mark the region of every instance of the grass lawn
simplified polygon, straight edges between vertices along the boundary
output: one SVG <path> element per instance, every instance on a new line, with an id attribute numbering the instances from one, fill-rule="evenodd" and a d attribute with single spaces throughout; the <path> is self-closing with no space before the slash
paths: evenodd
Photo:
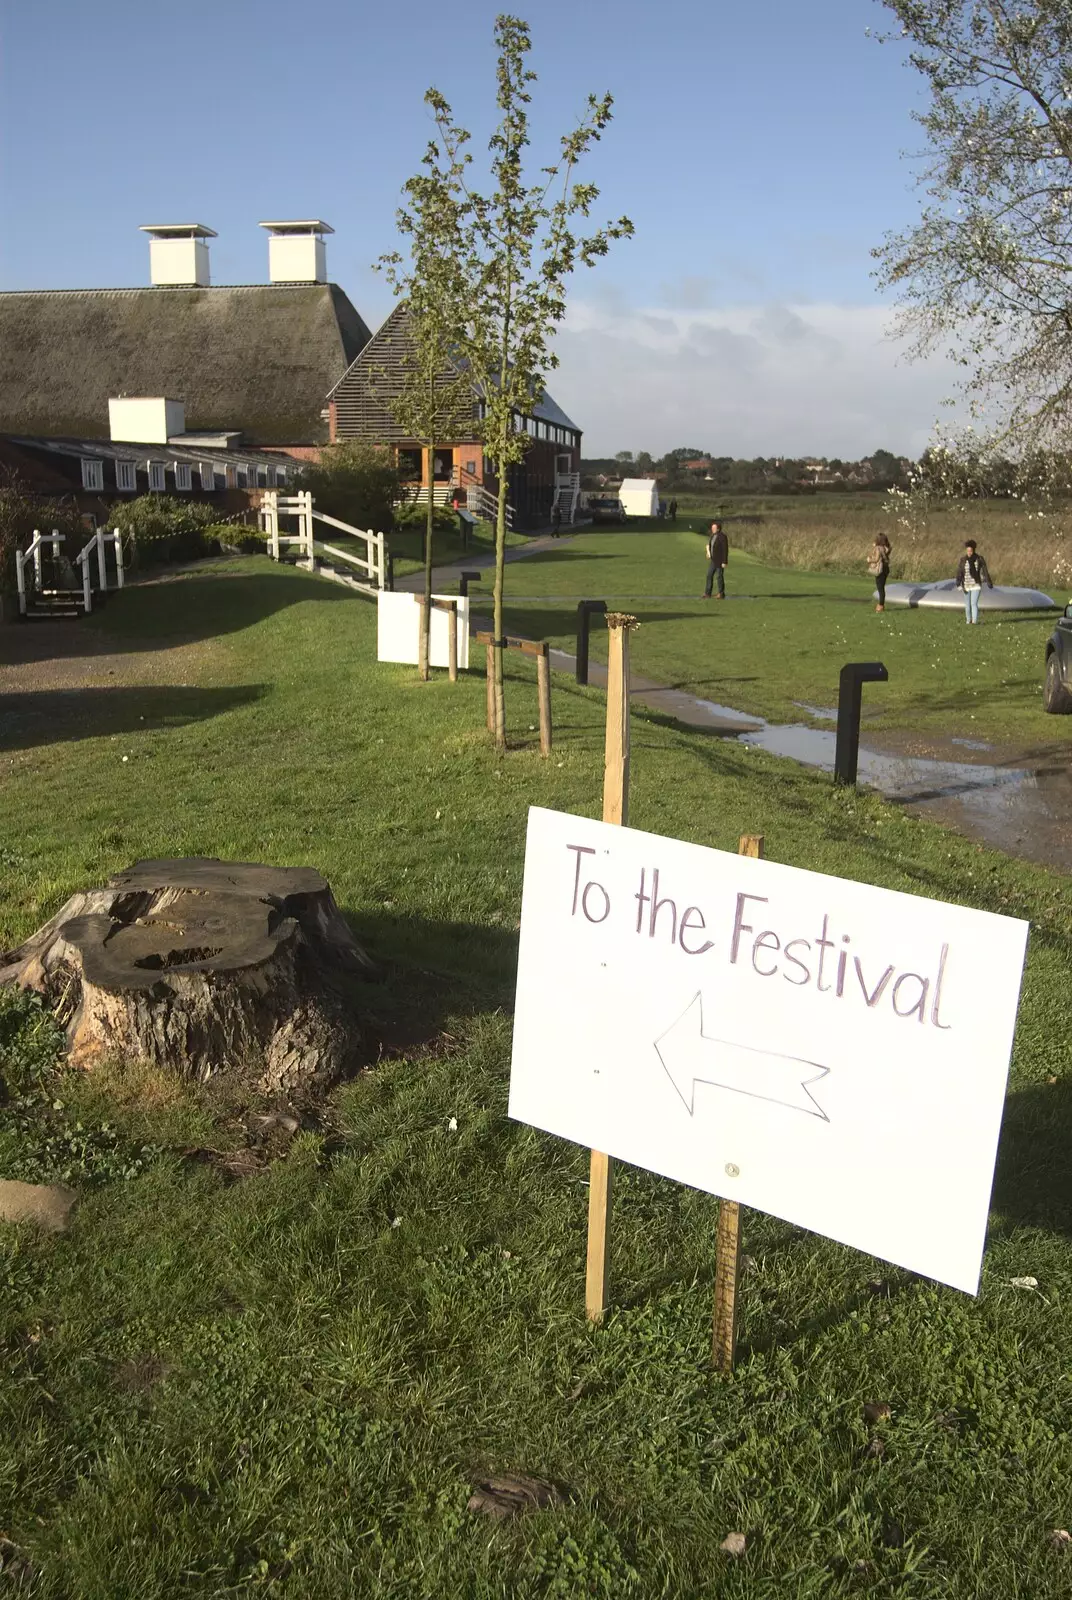
<path id="1" fill-rule="evenodd" d="M 69 1176 L 84 1196 L 67 1236 L 0 1227 L 0 1589 L 50 1600 L 259 1595 L 286 1597 L 832 1597 L 892 1593 L 921 1600 L 1053 1600 L 1068 1594 L 1072 1567 L 1048 1536 L 1072 1523 L 1069 1387 L 1072 1360 L 1072 1196 L 1067 1176 L 1072 898 L 1066 878 L 992 853 L 770 757 L 640 716 L 634 722 L 630 820 L 639 828 L 733 849 L 741 831 L 762 831 L 773 859 L 1031 918 L 1032 934 L 981 1296 L 975 1301 L 758 1214 L 746 1213 L 741 1360 L 732 1379 L 707 1368 L 716 1200 L 623 1166 L 618 1168 L 610 1319 L 596 1331 L 582 1317 L 587 1153 L 506 1119 L 510 1010 L 526 814 L 530 802 L 598 817 L 603 754 L 603 697 L 554 676 L 555 755 L 538 758 L 534 684 L 523 661 L 509 661 L 508 716 L 522 746 L 500 763 L 486 744 L 482 677 L 418 684 L 412 669 L 376 665 L 373 606 L 327 583 L 252 557 L 123 594 L 87 624 L 144 664 L 144 688 L 101 689 L 51 730 L 0 715 L 0 946 L 14 943 L 55 911 L 65 896 L 139 857 L 197 853 L 318 867 L 386 976 L 367 991 L 370 1035 L 421 1039 L 339 1090 L 324 1115 L 258 1175 L 234 1183 L 180 1151 L 235 1143 L 228 1095 L 164 1083 L 142 1068 L 55 1077 L 49 1019 L 7 998 L 0 1010 L 0 1177 Z M 563 1506 L 498 1526 L 465 1510 L 475 1479 L 511 1469 L 559 1481 L 569 1493 Z M 207 649 L 174 689 L 164 684 L 170 646 L 195 638 Z M 596 535 L 561 565 L 607 561 L 617 535 Z M 759 600 L 693 626 L 739 631 Z M 865 1402 L 888 1402 L 893 1415 L 870 1428 L 861 1415 Z M 699 541 L 666 536 L 678 571 Z M 749 1537 L 741 1560 L 718 1550 L 731 1529 Z"/>
<path id="2" fill-rule="evenodd" d="M 1068 725 L 1042 711 L 1041 688 L 1045 642 L 1054 625 L 1053 613 L 985 614 L 980 627 L 968 629 L 961 610 L 939 612 L 892 607 L 876 615 L 869 576 L 803 572 L 761 564 L 731 543 L 726 602 L 701 600 L 706 568 L 703 534 L 686 526 L 579 532 L 570 546 L 531 557 L 508 573 L 506 595 L 511 628 L 570 647 L 575 636 L 577 600 L 589 596 L 635 612 L 643 623 L 632 645 L 636 671 L 709 699 L 780 722 L 810 720 L 800 703 L 820 708 L 836 706 L 839 669 L 849 660 L 883 660 L 889 669 L 889 683 L 866 690 L 866 709 L 882 714 L 867 726 L 1025 743 L 1060 740 Z M 592 628 L 592 658 L 606 659 L 606 629 Z"/>

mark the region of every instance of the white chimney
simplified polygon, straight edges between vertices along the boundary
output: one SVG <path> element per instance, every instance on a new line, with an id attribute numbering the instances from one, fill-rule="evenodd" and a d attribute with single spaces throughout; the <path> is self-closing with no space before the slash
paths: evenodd
<path id="1" fill-rule="evenodd" d="M 335 231 L 322 220 L 260 222 L 259 226 L 269 231 L 269 280 L 273 283 L 323 283 L 327 281 L 325 244 L 322 236 Z"/>
<path id="2" fill-rule="evenodd" d="M 160 397 L 127 397 L 109 398 L 109 415 L 110 437 L 113 442 L 164 443 L 185 431 L 184 402 Z"/>
<path id="3" fill-rule="evenodd" d="M 195 286 L 206 287 L 210 285 L 208 239 L 217 236 L 215 231 L 201 224 L 145 225 L 138 230 L 150 235 L 150 279 L 153 286 Z"/>

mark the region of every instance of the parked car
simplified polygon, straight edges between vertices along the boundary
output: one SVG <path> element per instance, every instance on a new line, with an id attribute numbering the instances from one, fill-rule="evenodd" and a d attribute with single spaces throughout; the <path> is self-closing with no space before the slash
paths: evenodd
<path id="1" fill-rule="evenodd" d="M 1056 714 L 1072 714 L 1072 603 L 1065 609 L 1047 643 L 1043 689 L 1043 707 L 1046 712 Z"/>
<path id="2" fill-rule="evenodd" d="M 622 524 L 625 520 L 625 509 L 620 499 L 616 497 L 589 497 L 587 508 L 588 514 L 593 524 L 602 522 Z"/>

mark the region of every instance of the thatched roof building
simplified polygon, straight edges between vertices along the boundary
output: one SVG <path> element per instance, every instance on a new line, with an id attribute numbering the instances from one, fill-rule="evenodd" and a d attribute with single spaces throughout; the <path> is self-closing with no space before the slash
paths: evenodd
<path id="1" fill-rule="evenodd" d="M 368 328 L 341 288 L 331 282 L 212 286 L 0 292 L 0 433 L 107 439 L 109 398 L 122 395 L 166 395 L 185 402 L 186 428 L 191 431 L 240 430 L 246 443 L 261 445 L 319 444 L 328 441 L 327 396 L 371 337 Z"/>

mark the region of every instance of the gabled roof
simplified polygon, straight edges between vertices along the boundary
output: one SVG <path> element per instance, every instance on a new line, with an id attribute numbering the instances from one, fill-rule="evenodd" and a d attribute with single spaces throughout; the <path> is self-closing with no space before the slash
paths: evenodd
<path id="1" fill-rule="evenodd" d="M 404 304 L 399 303 L 332 389 L 330 397 L 336 403 L 340 433 L 394 443 L 405 437 L 386 402 L 401 385 L 405 358 L 411 346 L 407 328 L 407 312 Z M 529 408 L 528 416 L 580 433 L 580 429 L 545 391 L 541 399 Z M 465 367 L 448 357 L 443 362 L 443 384 L 456 380 Z M 481 398 L 481 387 L 473 382 L 474 404 Z"/>
<path id="2" fill-rule="evenodd" d="M 164 396 L 185 401 L 185 427 L 190 431 L 240 429 L 249 444 L 319 443 L 327 440 L 326 396 L 371 337 L 367 327 L 342 290 L 335 284 L 263 284 L 239 286 L 0 292 L 0 432 L 90 438 L 108 438 L 108 399 L 122 395 Z"/>

